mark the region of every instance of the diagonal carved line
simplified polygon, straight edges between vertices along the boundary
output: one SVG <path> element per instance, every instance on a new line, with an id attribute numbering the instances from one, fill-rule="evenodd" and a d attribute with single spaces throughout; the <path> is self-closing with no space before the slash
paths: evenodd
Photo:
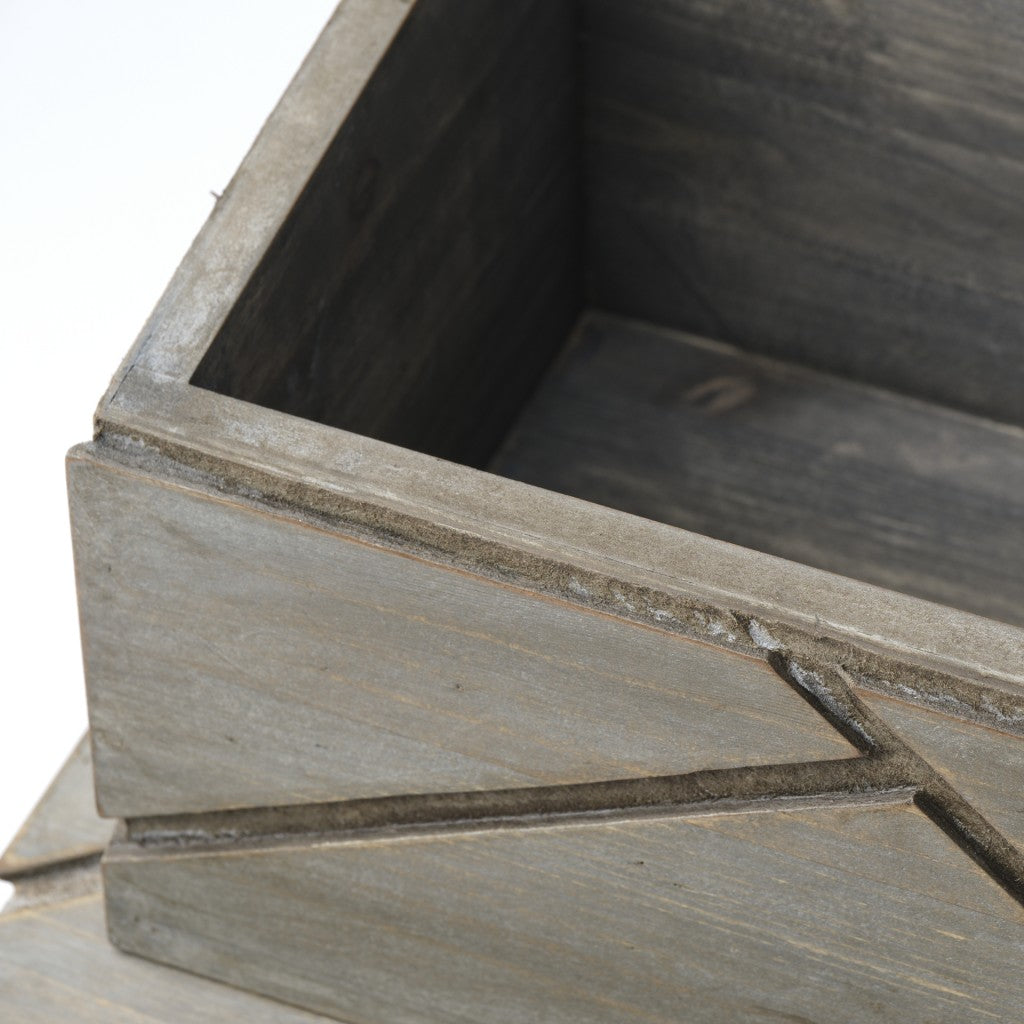
<path id="1" fill-rule="evenodd" d="M 878 716 L 853 695 L 849 695 L 861 718 L 879 739 L 889 756 L 898 757 L 909 773 L 924 780 L 915 800 L 916 804 L 980 866 L 985 870 L 1017 900 L 1024 906 L 1024 855 L 935 769 Z M 845 676 L 839 668 L 836 675 Z"/>
<path id="2" fill-rule="evenodd" d="M 985 870 L 1024 906 L 1024 855 L 991 824 L 944 779 L 937 775 L 915 797 L 915 804 L 981 867 Z"/>
<path id="3" fill-rule="evenodd" d="M 767 652 L 767 660 L 781 677 L 797 688 L 826 719 L 867 752 L 866 761 L 887 760 L 906 778 L 918 781 L 914 803 L 1019 903 L 1024 904 L 1024 854 L 966 800 L 951 784 L 911 747 L 877 714 L 861 702 L 852 691 L 849 678 L 840 666 L 809 669 L 802 666 L 781 647 Z"/>
<path id="4" fill-rule="evenodd" d="M 752 621 L 747 628 L 773 670 L 866 756 L 848 759 L 698 771 L 687 774 L 473 792 L 421 794 L 133 819 L 127 821 L 106 856 L 179 853 L 185 856 L 233 849 L 381 838 L 417 834 L 593 823 L 648 817 L 784 810 L 799 807 L 859 806 L 913 802 L 1015 899 L 1024 905 L 1024 856 L 873 711 L 853 694 L 849 678 L 839 665 L 804 665 L 770 635 L 762 643 Z"/>
<path id="5" fill-rule="evenodd" d="M 698 771 L 680 775 L 489 791 L 410 795 L 128 820 L 119 841 L 161 850 L 204 851 L 220 848 L 343 839 L 416 833 L 525 827 L 628 819 L 651 816 L 677 816 L 804 807 L 911 802 L 921 780 L 907 774 L 904 761 L 878 755 L 874 757 Z"/>
<path id="6" fill-rule="evenodd" d="M 897 757 L 909 752 L 905 746 L 885 724 L 856 698 L 844 678 L 832 670 L 806 667 L 794 658 L 784 648 L 766 651 L 766 659 L 775 672 L 794 689 L 823 717 L 861 751 L 870 756 L 884 752 Z M 919 758 L 912 763 L 919 768 Z"/>

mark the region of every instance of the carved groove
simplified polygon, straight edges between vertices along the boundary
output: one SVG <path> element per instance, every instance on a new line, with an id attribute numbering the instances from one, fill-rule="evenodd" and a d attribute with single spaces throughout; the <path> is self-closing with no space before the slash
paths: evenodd
<path id="1" fill-rule="evenodd" d="M 907 775 L 903 763 L 887 757 L 879 757 L 698 771 L 681 775 L 489 791 L 414 795 L 128 820 L 124 838 L 145 847 L 175 847 L 204 851 L 220 846 L 272 845 L 329 838 L 334 841 L 350 838 L 489 828 L 508 828 L 629 819 L 637 817 L 725 813 L 800 807 L 911 802 L 920 782 Z"/>
<path id="2" fill-rule="evenodd" d="M 401 836 L 416 833 L 522 828 L 651 817 L 789 810 L 809 806 L 828 807 L 913 802 L 1015 899 L 1024 906 L 1024 856 L 879 717 L 850 692 L 849 675 L 839 666 L 800 663 L 773 635 L 749 620 L 744 623 L 771 668 L 864 753 L 850 759 L 697 771 L 681 775 L 473 792 L 425 794 L 131 819 L 113 845 L 129 844 L 138 852 L 205 853 L 224 848 L 236 849 Z"/>

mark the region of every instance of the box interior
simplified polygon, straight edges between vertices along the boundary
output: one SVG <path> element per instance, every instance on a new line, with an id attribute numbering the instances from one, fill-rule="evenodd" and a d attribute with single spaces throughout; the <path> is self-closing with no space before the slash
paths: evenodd
<path id="1" fill-rule="evenodd" d="M 1024 430 L 1024 94 L 1024 15 L 980 11 L 934 0 L 824 4 L 800 0 L 768 5 L 694 0 L 418 0 L 191 379 L 199 387 L 1017 624 L 1024 624 Z"/>

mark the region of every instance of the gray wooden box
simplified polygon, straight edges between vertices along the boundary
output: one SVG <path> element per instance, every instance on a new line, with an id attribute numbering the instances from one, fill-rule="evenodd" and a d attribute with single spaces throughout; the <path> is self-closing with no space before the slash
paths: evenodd
<path id="1" fill-rule="evenodd" d="M 1024 705 L 1024 348 L 1022 307 L 1024 141 L 1017 3 L 969 13 L 939 0 L 817 5 L 710 4 L 686 0 L 345 0 L 333 17 L 189 252 L 98 409 L 96 439 L 69 454 L 69 485 L 99 809 L 126 822 L 107 859 L 109 924 L 120 946 L 351 1019 L 502 1019 L 493 991 L 550 1020 L 665 1013 L 683 990 L 708 993 L 744 973 L 712 941 L 687 950 L 668 989 L 651 987 L 660 967 L 624 970 L 607 926 L 654 897 L 643 880 L 611 897 L 616 859 L 666 842 L 715 862 L 679 822 L 709 812 L 827 806 L 827 813 L 909 815 L 929 835 L 900 847 L 910 860 L 949 833 L 1008 891 L 1021 894 L 1020 819 L 985 770 L 962 779 L 963 764 L 1020 766 Z M 424 910 L 415 898 L 432 880 L 504 856 L 548 883 L 568 863 L 599 918 L 589 968 L 552 928 L 570 912 L 549 892 L 535 905 L 501 888 Z M 714 1012 L 733 1020 L 743 998 L 789 1013 L 808 1011 L 767 968 Z M 584 971 L 587 1013 L 553 999 L 564 971 Z M 405 975 L 426 1001 L 386 1004 L 379 987 Z M 633 943 L 671 944 L 694 925 L 685 914 Z M 874 996 L 853 974 L 842 983 L 854 1020 Z M 342 954 L 327 938 L 339 914 L 359 923 Z M 503 920 L 527 945 L 480 937 Z M 998 977 L 1005 948 L 997 943 L 979 960 Z M 991 728 L 1009 745 L 968 756 Z M 353 878 L 377 896 L 352 905 Z M 474 948 L 496 972 L 488 991 Z M 374 887 L 392 870 L 407 888 Z M 390 941 L 407 927 L 421 944 Z"/>

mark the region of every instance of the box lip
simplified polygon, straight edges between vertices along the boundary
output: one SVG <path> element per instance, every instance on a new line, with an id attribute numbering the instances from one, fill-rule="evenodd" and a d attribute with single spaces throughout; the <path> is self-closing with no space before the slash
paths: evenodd
<path id="1" fill-rule="evenodd" d="M 182 465 L 205 466 L 243 485 L 251 476 L 273 475 L 291 490 L 296 507 L 312 510 L 342 499 L 379 509 L 380 529 L 401 532 L 411 522 L 440 525 L 505 549 L 561 564 L 592 567 L 611 577 L 633 580 L 665 597 L 704 596 L 725 607 L 748 610 L 975 678 L 1019 696 L 1024 694 L 1024 629 L 491 474 L 192 386 L 189 380 L 372 74 L 418 0 L 342 0 L 189 250 L 100 403 L 94 420 L 97 439 L 127 437 L 152 445 Z M 585 603 L 585 596 L 570 590 L 565 597 Z"/>

